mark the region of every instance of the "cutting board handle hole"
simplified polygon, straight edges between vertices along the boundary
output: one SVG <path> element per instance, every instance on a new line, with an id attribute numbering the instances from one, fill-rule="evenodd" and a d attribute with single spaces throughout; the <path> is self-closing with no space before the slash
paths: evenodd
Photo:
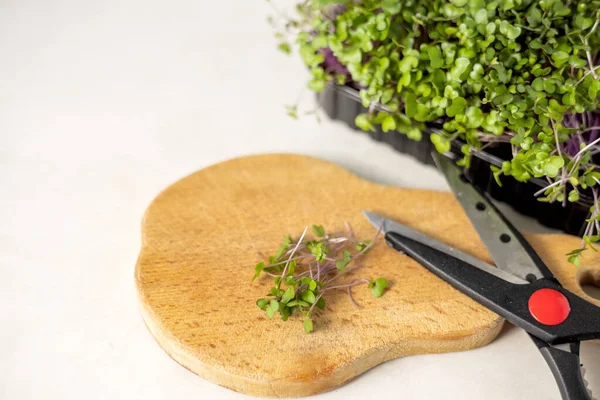
<path id="1" fill-rule="evenodd" d="M 600 300 L 600 269 L 585 268 L 580 270 L 578 274 L 578 282 L 581 288 L 585 293 L 587 295 L 597 300 Z"/>

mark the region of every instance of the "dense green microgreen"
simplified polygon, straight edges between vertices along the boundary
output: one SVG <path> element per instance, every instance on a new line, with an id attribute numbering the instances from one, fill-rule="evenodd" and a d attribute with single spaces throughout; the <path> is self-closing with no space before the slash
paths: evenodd
<path id="1" fill-rule="evenodd" d="M 387 286 L 387 280 L 383 278 L 365 279 L 355 277 L 351 272 L 362 267 L 356 261 L 369 252 L 380 232 L 378 231 L 373 240 L 358 240 L 348 223 L 346 233 L 329 232 L 321 225 L 312 225 L 314 237 L 311 241 L 306 237 L 308 226 L 297 241 L 286 235 L 283 243 L 274 256 L 269 257 L 268 264 L 261 260 L 255 267 L 254 280 L 262 275 L 272 278 L 274 285 L 266 296 L 257 300 L 256 304 L 270 320 L 278 313 L 284 322 L 292 315 L 299 314 L 303 316 L 304 330 L 309 334 L 313 329 L 313 313 L 316 309 L 325 310 L 325 296 L 333 290 L 342 290 L 347 291 L 350 301 L 356 306 L 351 290 L 354 286 L 366 284 L 374 297 L 381 297 Z"/>
<path id="2" fill-rule="evenodd" d="M 426 127 L 437 126 L 430 139 L 439 152 L 448 152 L 455 141 L 462 143 L 460 165 L 468 167 L 474 150 L 502 145 L 508 147 L 512 156 L 500 166 L 492 166 L 492 172 L 499 185 L 508 178 L 523 182 L 536 178 L 549 182 L 536 195 L 542 202 L 578 202 L 582 191 L 597 198 L 596 187 L 600 174 L 591 156 L 600 150 L 600 115 L 598 111 L 600 86 L 599 44 L 600 0 L 449 0 L 304 0 L 296 5 L 297 18 L 283 18 L 283 25 L 272 20 L 281 49 L 288 53 L 294 45 L 312 75 L 307 88 L 320 93 L 328 84 L 347 85 L 360 89 L 361 101 L 368 111 L 356 117 L 355 124 L 365 131 L 373 131 L 379 127 L 385 132 L 399 132 L 414 140 L 421 140 Z M 600 224 L 596 218 L 598 204 L 595 200 L 581 250 L 567 256 L 576 266 L 583 251 L 600 238 Z M 290 106 L 287 113 L 297 116 L 297 106 Z"/>

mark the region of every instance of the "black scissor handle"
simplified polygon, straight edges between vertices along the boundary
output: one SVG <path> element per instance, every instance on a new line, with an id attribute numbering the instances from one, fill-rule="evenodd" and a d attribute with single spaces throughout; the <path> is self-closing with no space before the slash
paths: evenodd
<path id="1" fill-rule="evenodd" d="M 546 343 L 535 337 L 530 335 L 532 339 L 537 346 L 551 370 L 559 388 L 563 400 L 593 400 L 583 378 L 579 353 L 579 343 L 573 343 L 570 350 L 564 350 L 552 347 Z"/>
<path id="2" fill-rule="evenodd" d="M 531 334 L 550 344 L 569 343 L 600 338 L 600 307 L 588 302 L 568 291 L 551 279 L 541 279 L 528 284 L 511 283 L 440 251 L 394 232 L 388 232 L 385 237 L 388 244 L 395 249 L 408 255 L 443 280 L 464 294 Z M 530 300 L 543 289 L 557 292 L 567 300 L 570 309 L 564 320 L 555 325 L 541 324 L 532 314 Z"/>

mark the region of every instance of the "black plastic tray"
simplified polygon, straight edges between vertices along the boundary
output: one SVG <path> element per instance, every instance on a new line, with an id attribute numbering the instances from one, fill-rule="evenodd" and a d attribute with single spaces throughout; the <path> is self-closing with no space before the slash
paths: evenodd
<path id="1" fill-rule="evenodd" d="M 510 177 L 501 176 L 502 188 L 497 184 L 490 169 L 491 165 L 501 166 L 503 149 L 499 148 L 488 151 L 474 151 L 470 167 L 466 172 L 474 184 L 481 190 L 489 194 L 494 199 L 508 204 L 519 213 L 534 218 L 544 226 L 578 236 L 582 236 L 585 230 L 586 220 L 590 215 L 589 209 L 593 204 L 592 197 L 581 192 L 579 201 L 575 203 L 568 202 L 564 208 L 561 203 L 556 202 L 551 204 L 538 201 L 534 196 L 535 192 L 547 185 L 544 180 L 534 179 L 527 182 L 519 182 Z M 422 141 L 415 141 L 398 132 L 383 132 L 379 126 L 375 132 L 365 132 L 356 126 L 354 121 L 357 115 L 368 111 L 361 103 L 358 90 L 347 86 L 328 85 L 323 92 L 317 95 L 317 100 L 328 117 L 334 120 L 342 121 L 355 130 L 369 135 L 372 139 L 386 143 L 399 152 L 407 154 L 424 164 L 435 165 L 430 153 L 436 149 L 427 136 L 438 128 L 433 126 L 424 134 Z M 451 151 L 456 154 L 460 154 L 460 147 L 462 143 L 454 141 Z"/>

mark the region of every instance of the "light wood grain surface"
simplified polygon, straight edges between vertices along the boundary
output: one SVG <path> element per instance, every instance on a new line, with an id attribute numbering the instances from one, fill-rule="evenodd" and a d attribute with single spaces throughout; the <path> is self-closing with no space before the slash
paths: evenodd
<path id="1" fill-rule="evenodd" d="M 272 281 L 263 278 L 251 283 L 253 267 L 261 259 L 260 254 L 273 254 L 286 234 L 298 237 L 306 226 L 321 224 L 332 230 L 343 230 L 345 221 L 349 222 L 360 237 L 369 238 L 376 232 L 362 216 L 361 209 L 367 209 L 388 216 L 491 263 L 490 258 L 453 195 L 441 192 L 403 189 L 374 184 L 356 177 L 340 167 L 314 158 L 288 154 L 272 154 L 238 158 L 209 167 L 187 177 L 167 188 L 150 205 L 143 220 L 142 245 L 135 274 L 142 315 L 149 330 L 161 347 L 180 364 L 204 378 L 235 391 L 257 396 L 282 397 L 304 396 L 331 390 L 386 360 L 417 354 L 462 351 L 485 345 L 494 339 L 501 330 L 503 320 L 434 276 L 414 261 L 388 248 L 381 238 L 360 264 L 364 266 L 348 277 L 384 276 L 391 282 L 389 289 L 382 298 L 373 299 L 365 286 L 353 290 L 359 308 L 354 307 L 343 292 L 330 293 L 326 310 L 315 316 L 315 332 L 305 335 L 300 317 L 291 317 L 286 323 L 277 318 L 269 320 L 254 302 L 268 292 Z M 578 238 L 563 235 L 525 235 L 567 288 L 582 296 L 578 281 L 598 274 L 597 257 L 587 261 L 580 270 L 567 263 L 564 254 L 578 246 Z"/>

